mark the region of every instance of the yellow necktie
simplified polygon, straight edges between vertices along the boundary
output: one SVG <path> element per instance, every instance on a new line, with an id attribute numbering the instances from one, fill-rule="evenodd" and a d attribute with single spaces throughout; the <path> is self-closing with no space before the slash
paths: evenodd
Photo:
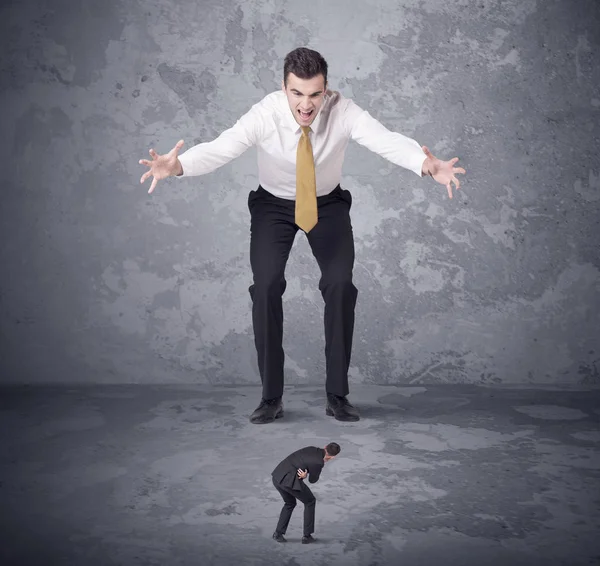
<path id="1" fill-rule="evenodd" d="M 298 226 L 307 233 L 317 224 L 318 219 L 316 189 L 316 179 L 313 154 L 311 142 L 308 133 L 311 127 L 303 126 L 302 131 L 297 150 L 296 175 L 296 192 L 295 221 Z"/>

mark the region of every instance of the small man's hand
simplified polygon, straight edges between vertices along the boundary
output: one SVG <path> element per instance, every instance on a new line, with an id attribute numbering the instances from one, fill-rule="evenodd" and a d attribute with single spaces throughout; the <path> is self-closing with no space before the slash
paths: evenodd
<path id="1" fill-rule="evenodd" d="M 161 155 L 157 154 L 154 149 L 150 149 L 149 152 L 153 161 L 143 159 L 139 160 L 139 164 L 148 166 L 150 168 L 147 172 L 143 174 L 140 180 L 142 184 L 151 176 L 154 177 L 148 192 L 149 194 L 153 192 L 158 181 L 166 178 L 170 176 L 174 176 L 182 174 L 183 170 L 180 162 L 178 158 L 178 152 L 184 146 L 184 141 L 180 140 L 172 149 L 169 153 Z"/>
<path id="2" fill-rule="evenodd" d="M 308 476 L 308 472 L 309 471 L 305 470 L 298 469 L 297 474 L 298 472 L 298 476 L 300 479 L 304 479 Z"/>

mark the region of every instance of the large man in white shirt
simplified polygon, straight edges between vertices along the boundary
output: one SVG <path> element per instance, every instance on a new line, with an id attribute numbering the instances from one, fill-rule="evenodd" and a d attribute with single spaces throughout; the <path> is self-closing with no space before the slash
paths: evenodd
<path id="1" fill-rule="evenodd" d="M 153 176 L 149 192 L 153 192 L 158 181 L 170 176 L 187 177 L 209 173 L 240 155 L 251 146 L 257 146 L 259 188 L 249 193 L 248 204 L 251 216 L 250 239 L 250 260 L 254 281 L 249 289 L 252 301 L 252 317 L 262 388 L 262 400 L 249 419 L 256 424 L 268 423 L 283 416 L 284 361 L 282 297 L 286 287 L 284 271 L 296 233 L 300 229 L 295 218 L 297 173 L 296 166 L 297 148 L 305 126 L 312 148 L 318 217 L 314 227 L 304 230 L 321 272 L 319 286 L 325 303 L 326 413 L 342 421 L 359 421 L 359 413 L 348 400 L 348 371 L 351 355 L 357 290 L 353 283 L 354 243 L 349 211 L 352 201 L 350 192 L 339 187 L 345 151 L 350 138 L 418 176 L 430 176 L 445 187 L 452 199 L 452 183 L 460 187 L 456 174 L 466 170 L 454 166 L 459 158 L 443 161 L 433 156 L 426 147 L 401 134 L 390 131 L 351 100 L 327 88 L 327 63 L 317 51 L 299 47 L 285 56 L 282 91 L 273 92 L 254 105 L 235 124 L 212 141 L 199 144 L 178 155 L 184 143 L 181 139 L 169 153 L 161 155 L 150 149 L 151 160 L 139 160 L 150 169 L 141 176 L 141 183 Z"/>

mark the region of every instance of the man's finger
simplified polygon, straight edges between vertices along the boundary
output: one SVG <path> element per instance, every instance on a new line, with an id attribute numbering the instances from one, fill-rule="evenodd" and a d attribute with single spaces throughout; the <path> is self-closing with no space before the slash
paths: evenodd
<path id="1" fill-rule="evenodd" d="M 142 176 L 140 180 L 140 183 L 143 184 L 148 178 L 152 174 L 151 171 L 146 171 Z"/>
<path id="2" fill-rule="evenodd" d="M 459 173 L 466 174 L 466 172 L 464 168 L 454 168 L 453 171 L 454 174 Z"/>
<path id="3" fill-rule="evenodd" d="M 145 159 L 140 159 L 139 162 L 139 164 L 147 166 L 151 166 L 151 162 Z"/>
<path id="4" fill-rule="evenodd" d="M 155 150 L 151 148 L 149 151 L 149 153 L 155 160 L 158 157 L 156 152 Z"/>
<path id="5" fill-rule="evenodd" d="M 456 157 L 452 159 L 451 158 L 450 163 L 452 165 L 454 165 L 459 159 L 460 158 Z"/>
<path id="6" fill-rule="evenodd" d="M 451 183 L 449 182 L 446 186 L 448 193 L 450 199 L 452 199 L 452 192 Z"/>
<path id="7" fill-rule="evenodd" d="M 151 194 L 154 190 L 157 184 L 157 181 L 156 176 L 153 180 L 153 181 L 148 192 L 148 194 Z"/>
<path id="8" fill-rule="evenodd" d="M 453 180 L 455 184 L 457 190 L 458 189 L 460 188 L 460 183 L 458 179 L 459 178 L 453 177 Z"/>
<path id="9" fill-rule="evenodd" d="M 429 157 L 433 157 L 428 147 L 426 146 L 422 146 L 422 149 L 425 154 Z"/>
<path id="10" fill-rule="evenodd" d="M 175 155 L 177 155 L 179 151 L 183 146 L 184 144 L 184 140 L 179 140 L 172 150 L 173 151 Z"/>

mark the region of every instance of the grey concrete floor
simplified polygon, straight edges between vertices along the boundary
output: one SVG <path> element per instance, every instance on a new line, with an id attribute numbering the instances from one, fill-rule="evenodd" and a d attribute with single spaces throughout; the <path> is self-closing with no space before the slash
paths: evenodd
<path id="1" fill-rule="evenodd" d="M 261 395 L 258 387 L 214 388 L 206 386 L 133 386 L 19 387 L 0 389 L 0 470 L 1 526 L 0 564 L 5 565 L 274 565 L 546 565 L 600 564 L 600 393 L 597 389 L 525 388 L 486 388 L 469 386 L 388 387 L 372 386 L 352 387 L 350 398 L 363 414 L 358 423 L 340 423 L 324 414 L 324 390 L 319 387 L 286 387 L 284 399 L 285 418 L 268 425 L 251 425 L 247 419 Z M 270 539 L 283 501 L 271 485 L 270 470 L 291 451 L 306 445 L 324 446 L 329 441 L 339 442 L 343 452 L 325 465 L 320 481 L 312 486 L 317 499 L 316 544 L 301 545 L 302 504 L 294 511 L 285 545 Z"/>

